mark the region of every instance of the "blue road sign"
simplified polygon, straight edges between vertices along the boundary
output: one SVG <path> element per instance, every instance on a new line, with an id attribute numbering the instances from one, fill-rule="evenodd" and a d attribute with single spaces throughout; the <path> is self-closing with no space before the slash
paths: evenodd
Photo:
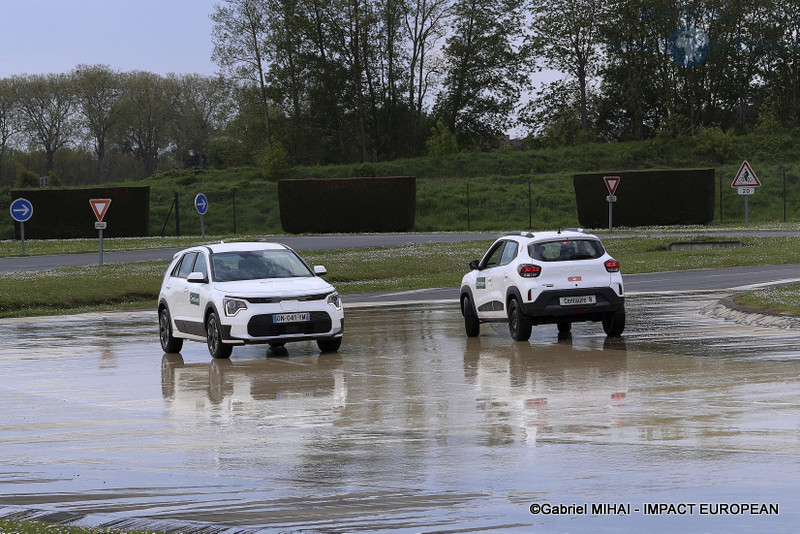
<path id="1" fill-rule="evenodd" d="M 30 201 L 23 198 L 18 198 L 11 203 L 10 212 L 15 221 L 20 222 L 24 222 L 31 218 L 33 211 L 33 207 Z"/>
<path id="2" fill-rule="evenodd" d="M 200 215 L 204 215 L 208 210 L 208 200 L 204 194 L 201 193 L 195 196 L 195 206 L 197 211 Z"/>

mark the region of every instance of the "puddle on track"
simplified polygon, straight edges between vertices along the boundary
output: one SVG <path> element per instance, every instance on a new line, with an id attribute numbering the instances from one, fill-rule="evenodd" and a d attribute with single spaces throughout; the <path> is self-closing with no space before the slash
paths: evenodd
<path id="1" fill-rule="evenodd" d="M 451 304 L 349 309 L 346 339 L 339 354 L 319 355 L 313 343 L 289 345 L 287 354 L 274 354 L 259 346 L 236 348 L 230 361 L 212 361 L 203 344 L 187 342 L 181 355 L 163 355 L 158 344 L 155 312 L 4 321 L 0 339 L 0 401 L 4 407 L 0 439 L 0 516 L 123 528 L 204 531 L 358 532 L 540 531 L 635 531 L 658 529 L 792 531 L 800 518 L 796 492 L 800 487 L 800 332 L 742 325 L 701 313 L 723 293 L 628 297 L 628 328 L 623 339 L 607 340 L 599 324 L 574 325 L 572 339 L 558 341 L 555 326 L 536 326 L 530 343 L 514 343 L 503 326 L 483 325 L 480 338 L 466 339 L 458 307 Z M 654 515 L 641 512 L 645 503 L 778 503 L 780 515 Z M 531 504 L 587 505 L 587 514 L 531 515 Z M 630 515 L 592 512 L 601 503 L 630 504 Z"/>

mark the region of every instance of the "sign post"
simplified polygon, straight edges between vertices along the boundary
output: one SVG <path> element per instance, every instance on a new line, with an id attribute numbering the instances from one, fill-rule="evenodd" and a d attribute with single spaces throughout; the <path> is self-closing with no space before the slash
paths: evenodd
<path id="1" fill-rule="evenodd" d="M 755 193 L 756 188 L 762 185 L 749 163 L 745 160 L 741 166 L 730 186 L 738 189 L 738 194 L 744 196 L 745 204 L 745 227 L 749 229 L 749 196 Z"/>
<path id="2" fill-rule="evenodd" d="M 194 202 L 197 211 L 200 215 L 201 225 L 201 237 L 205 240 L 204 216 L 208 210 L 208 201 L 205 195 L 201 193 L 196 195 Z"/>
<path id="3" fill-rule="evenodd" d="M 615 192 L 618 185 L 621 180 L 620 176 L 604 176 L 603 179 L 607 187 L 609 194 L 606 198 L 609 206 L 609 231 L 613 230 L 613 203 L 617 202 L 617 197 L 615 196 Z"/>
<path id="4" fill-rule="evenodd" d="M 94 227 L 99 231 L 99 266 L 103 266 L 103 230 L 107 227 L 107 223 L 103 222 L 103 219 L 111 203 L 111 199 L 90 199 L 90 204 L 96 216 L 97 220 Z"/>
<path id="5" fill-rule="evenodd" d="M 21 253 L 25 256 L 25 245 L 24 222 L 31 218 L 33 211 L 32 203 L 24 198 L 18 198 L 11 203 L 10 212 L 14 220 L 20 223 L 20 228 L 21 244 L 22 248 Z"/>

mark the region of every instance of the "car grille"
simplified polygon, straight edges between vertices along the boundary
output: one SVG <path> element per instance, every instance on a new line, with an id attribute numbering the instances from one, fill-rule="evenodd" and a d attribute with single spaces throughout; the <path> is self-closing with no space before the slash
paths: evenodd
<path id="1" fill-rule="evenodd" d="M 332 322 L 328 313 L 319 311 L 310 312 L 310 321 L 291 323 L 281 323 L 277 324 L 273 323 L 273 314 L 268 314 L 256 315 L 251 318 L 248 324 L 248 334 L 253 337 L 270 337 L 288 334 L 310 334 L 325 333 L 330 331 L 332 326 Z"/>
<path id="2" fill-rule="evenodd" d="M 324 300 L 330 293 L 319 293 L 321 294 L 306 295 L 302 296 L 288 297 L 283 296 L 281 297 L 231 297 L 234 298 L 239 298 L 253 304 L 263 304 L 278 303 L 282 301 L 292 300 L 301 301 L 305 301 Z"/>

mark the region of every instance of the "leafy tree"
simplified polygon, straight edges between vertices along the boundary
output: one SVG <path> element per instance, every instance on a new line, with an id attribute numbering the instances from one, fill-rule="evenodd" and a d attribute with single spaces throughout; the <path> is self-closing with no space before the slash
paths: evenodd
<path id="1" fill-rule="evenodd" d="M 0 169 L 1 169 L 7 153 L 9 149 L 9 144 L 12 138 L 20 130 L 18 104 L 13 85 L 12 80 L 6 79 L 0 79 Z"/>
<path id="2" fill-rule="evenodd" d="M 74 85 L 69 75 L 63 74 L 17 76 L 12 78 L 16 97 L 19 103 L 24 129 L 33 144 L 42 148 L 46 156 L 46 172 L 53 170 L 54 153 L 67 145 L 70 141 L 74 141 L 77 130 L 77 120 L 73 112 L 75 102 Z"/>
<path id="3" fill-rule="evenodd" d="M 462 144 L 479 144 L 494 140 L 509 124 L 509 118 L 514 106 L 519 99 L 522 87 L 526 79 L 523 73 L 524 54 L 513 45 L 521 40 L 521 14 L 518 10 L 518 2 L 511 0 L 458 0 L 454 6 L 452 19 L 452 32 L 445 47 L 446 71 L 443 90 L 438 95 L 435 113 L 446 118 L 448 127 L 459 136 Z"/>
<path id="4" fill-rule="evenodd" d="M 121 104 L 124 98 L 123 75 L 103 65 L 80 65 L 73 72 L 77 101 L 86 127 L 93 140 L 95 152 L 97 156 L 97 171 L 101 181 L 105 181 L 106 171 L 106 159 L 107 141 L 113 129 L 119 125 L 122 109 Z"/>
<path id="5" fill-rule="evenodd" d="M 431 128 L 431 133 L 426 142 L 428 156 L 440 156 L 457 153 L 458 151 L 458 143 L 456 137 L 440 117 L 435 127 Z"/>

